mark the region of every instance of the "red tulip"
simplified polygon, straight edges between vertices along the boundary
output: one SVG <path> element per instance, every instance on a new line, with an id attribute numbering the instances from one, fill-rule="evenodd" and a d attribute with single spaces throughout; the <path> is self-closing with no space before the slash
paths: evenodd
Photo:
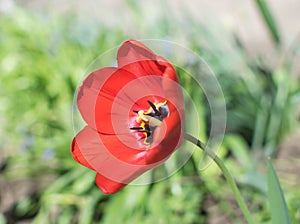
<path id="1" fill-rule="evenodd" d="M 130 40 L 123 43 L 119 49 L 117 55 L 118 67 L 106 67 L 93 72 L 86 78 L 78 89 L 77 100 L 78 108 L 87 125 L 76 136 L 73 140 L 71 147 L 73 158 L 78 162 L 96 172 L 96 184 L 104 194 L 115 193 L 145 172 L 163 163 L 180 145 L 182 141 L 182 133 L 184 114 L 184 105 L 182 93 L 175 70 L 171 64 L 164 58 L 156 55 L 149 49 L 138 41 Z"/>

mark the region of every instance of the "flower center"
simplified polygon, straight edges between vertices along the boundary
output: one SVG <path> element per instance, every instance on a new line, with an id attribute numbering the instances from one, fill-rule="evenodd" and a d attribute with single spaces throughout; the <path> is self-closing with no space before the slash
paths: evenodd
<path id="1" fill-rule="evenodd" d="M 162 124 L 163 119 L 169 116 L 169 109 L 166 101 L 158 103 L 152 102 L 148 100 L 149 101 L 147 101 L 150 106 L 148 110 L 147 111 L 141 110 L 138 111 L 136 110 L 133 111 L 138 115 L 136 119 L 136 121 L 139 126 L 135 127 L 131 127 L 130 129 L 142 134 L 142 138 L 144 138 L 144 144 L 148 145 L 152 143 L 155 129 Z"/>

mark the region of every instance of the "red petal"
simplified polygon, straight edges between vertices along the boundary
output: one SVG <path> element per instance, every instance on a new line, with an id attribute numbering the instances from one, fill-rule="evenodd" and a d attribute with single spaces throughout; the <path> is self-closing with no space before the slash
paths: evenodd
<path id="1" fill-rule="evenodd" d="M 157 75 L 161 76 L 166 70 L 172 70 L 175 76 L 169 77 L 178 82 L 177 78 L 176 73 L 173 67 L 167 60 L 160 56 L 155 55 L 151 50 L 141 43 L 135 40 L 128 40 L 121 45 L 118 51 L 117 58 L 119 68 L 122 68 L 138 76 L 143 75 Z"/>
<path id="2" fill-rule="evenodd" d="M 112 194 L 117 192 L 123 188 L 127 185 L 122 183 L 116 182 L 105 177 L 98 173 L 97 172 L 95 179 L 95 181 L 99 189 L 105 194 Z"/>
<path id="3" fill-rule="evenodd" d="M 72 142 L 71 146 L 70 150 L 71 149 L 73 159 L 77 161 L 79 163 L 88 168 L 93 170 L 93 167 L 91 166 L 90 165 L 83 155 L 82 156 L 81 150 L 80 150 L 76 141 L 76 138 L 74 138 Z"/>
<path id="4" fill-rule="evenodd" d="M 155 60 L 156 56 L 151 50 L 141 43 L 135 40 L 126 40 L 120 47 L 118 51 L 117 58 L 119 68 L 120 67 L 136 62 L 148 60 Z"/>
<path id="5" fill-rule="evenodd" d="M 134 102 L 131 98 L 131 94 L 123 94 L 122 97 L 119 93 L 126 85 L 132 81 L 136 80 L 136 76 L 124 70 L 119 69 L 108 78 L 102 88 L 95 102 L 95 111 L 94 109 L 93 114 L 95 121 L 97 130 L 102 133 L 108 134 L 125 133 L 129 133 L 129 129 L 127 116 L 129 112 L 129 109 Z M 116 125 L 119 131 L 119 132 L 116 131 L 112 119 L 118 122 Z"/>
<path id="6" fill-rule="evenodd" d="M 95 138 L 96 135 L 97 137 L 97 132 L 93 129 L 88 126 L 86 126 L 76 135 L 72 142 L 71 149 L 72 155 L 75 160 L 81 164 L 95 171 L 95 167 L 91 164 L 96 160 L 101 163 L 103 160 L 107 159 L 107 152 L 106 154 L 100 150 L 99 139 Z"/>
<path id="7" fill-rule="evenodd" d="M 92 73 L 84 80 L 82 85 L 78 90 L 77 98 L 77 102 L 78 108 L 83 118 L 86 122 L 88 124 L 92 126 L 93 127 L 95 127 L 95 121 L 94 116 L 95 118 L 96 101 L 99 93 L 106 80 L 117 70 L 116 68 L 108 67 L 107 68 L 103 68 Z"/>

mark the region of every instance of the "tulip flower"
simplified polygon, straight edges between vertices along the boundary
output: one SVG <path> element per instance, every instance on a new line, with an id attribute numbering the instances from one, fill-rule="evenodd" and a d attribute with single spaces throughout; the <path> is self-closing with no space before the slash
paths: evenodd
<path id="1" fill-rule="evenodd" d="M 87 125 L 74 137 L 71 146 L 72 157 L 79 163 L 96 172 L 96 184 L 103 193 L 110 194 L 117 192 L 145 172 L 158 166 L 168 159 L 173 152 L 181 145 L 183 137 L 184 105 L 182 92 L 175 69 L 169 61 L 162 57 L 157 55 L 141 43 L 135 40 L 128 40 L 121 45 L 117 54 L 118 67 L 105 67 L 93 72 L 84 80 L 77 93 L 77 107 Z"/>

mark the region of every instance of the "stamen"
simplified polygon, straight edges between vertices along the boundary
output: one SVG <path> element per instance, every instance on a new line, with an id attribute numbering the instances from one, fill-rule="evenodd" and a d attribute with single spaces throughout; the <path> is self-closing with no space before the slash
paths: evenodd
<path id="1" fill-rule="evenodd" d="M 156 115 L 160 115 L 161 114 L 160 111 L 158 111 L 156 107 L 151 101 L 147 100 L 147 101 L 151 107 L 154 111 Z"/>
<path id="2" fill-rule="evenodd" d="M 147 138 L 150 136 L 151 136 L 152 132 L 149 130 L 138 130 L 138 132 L 143 133 L 145 133 Z"/>
<path id="3" fill-rule="evenodd" d="M 148 119 L 146 118 L 143 110 L 139 110 L 141 111 L 138 111 L 138 114 L 140 118 L 146 122 L 148 122 Z"/>
<path id="4" fill-rule="evenodd" d="M 147 130 L 138 130 L 138 132 L 144 133 L 151 134 L 151 131 Z"/>
<path id="5" fill-rule="evenodd" d="M 142 130 L 144 128 L 142 127 L 131 127 L 130 130 Z"/>

